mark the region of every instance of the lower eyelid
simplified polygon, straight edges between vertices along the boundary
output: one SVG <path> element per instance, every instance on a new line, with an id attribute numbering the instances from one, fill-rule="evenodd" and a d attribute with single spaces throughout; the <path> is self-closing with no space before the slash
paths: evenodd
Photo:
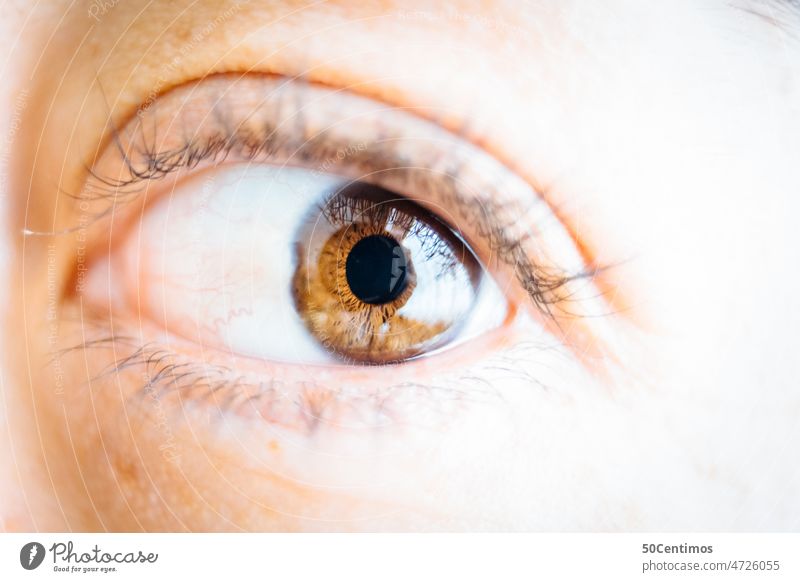
<path id="1" fill-rule="evenodd" d="M 203 417 L 240 418 L 250 430 L 262 424 L 305 435 L 322 431 L 401 430 L 408 426 L 440 429 L 458 418 L 458 412 L 479 402 L 498 402 L 498 393 L 481 371 L 501 367 L 505 375 L 531 379 L 523 366 L 508 365 L 508 352 L 518 340 L 517 335 L 499 332 L 475 349 L 486 354 L 490 345 L 497 356 L 482 361 L 474 357 L 475 350 L 454 348 L 452 354 L 393 366 L 372 366 L 354 369 L 342 366 L 301 369 L 292 365 L 279 365 L 218 354 L 202 353 L 177 344 L 140 344 L 135 338 L 101 336 L 60 351 L 58 359 L 82 358 L 97 368 L 90 371 L 89 386 L 93 392 L 117 385 L 124 387 L 125 399 L 133 405 L 143 397 L 157 397 L 166 409 L 179 407 L 188 415 L 195 413 Z"/>

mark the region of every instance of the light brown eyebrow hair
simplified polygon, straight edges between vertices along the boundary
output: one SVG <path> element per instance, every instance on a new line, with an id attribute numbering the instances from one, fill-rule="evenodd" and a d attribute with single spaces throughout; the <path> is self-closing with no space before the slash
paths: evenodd
<path id="1" fill-rule="evenodd" d="M 735 8 L 752 15 L 791 34 L 795 38 L 800 40 L 800 0 L 739 0 L 731 3 Z"/>

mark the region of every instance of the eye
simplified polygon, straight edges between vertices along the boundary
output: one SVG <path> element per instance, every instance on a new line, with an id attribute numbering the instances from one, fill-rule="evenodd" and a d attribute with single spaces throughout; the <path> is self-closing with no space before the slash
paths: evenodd
<path id="1" fill-rule="evenodd" d="M 479 148 L 423 118 L 348 93 L 268 78 L 219 76 L 169 91 L 112 136 L 111 145 L 92 165 L 92 178 L 81 194 L 81 210 L 99 217 L 92 227 L 88 275 L 77 274 L 81 308 L 99 327 L 127 340 L 94 343 L 114 348 L 115 369 L 144 363 L 143 379 L 186 388 L 181 394 L 230 394 L 225 398 L 256 409 L 261 417 L 288 423 L 324 402 L 327 410 L 312 417 L 356 416 L 357 402 L 370 405 L 362 413 L 386 415 L 388 393 L 397 408 L 418 386 L 431 396 L 430 383 L 444 375 L 479 382 L 482 375 L 463 372 L 499 361 L 524 338 L 536 338 L 535 346 L 557 341 L 561 332 L 553 316 L 564 296 L 574 303 L 583 262 L 555 216 L 530 185 Z M 571 322 L 572 338 L 583 338 Z"/>
<path id="2" fill-rule="evenodd" d="M 389 363 L 420 356 L 456 343 L 465 332 L 474 335 L 502 322 L 507 302 L 463 240 L 433 212 L 378 186 L 293 167 L 242 165 L 215 170 L 199 179 L 189 179 L 168 196 L 147 208 L 140 223 L 124 235 L 119 248 L 110 259 L 115 281 L 123 282 L 128 305 L 139 305 L 141 315 L 167 332 L 207 348 L 274 361 L 302 363 Z"/>

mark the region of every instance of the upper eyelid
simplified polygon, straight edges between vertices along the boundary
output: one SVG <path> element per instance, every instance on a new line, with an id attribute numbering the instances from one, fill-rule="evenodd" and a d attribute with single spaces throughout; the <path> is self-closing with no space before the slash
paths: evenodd
<path id="1" fill-rule="evenodd" d="M 112 199 L 115 204 L 133 198 L 145 184 L 206 162 L 213 164 L 231 157 L 246 161 L 275 161 L 281 157 L 315 163 L 325 171 L 326 162 L 346 152 L 346 163 L 383 178 L 388 174 L 412 190 L 437 193 L 437 203 L 450 209 L 461 209 L 460 221 L 474 222 L 469 226 L 482 240 L 492 255 L 513 269 L 525 292 L 541 310 L 550 315 L 550 305 L 559 300 L 555 292 L 576 278 L 592 277 L 592 272 L 568 273 L 552 266 L 546 267 L 530 257 L 530 231 L 519 232 L 520 217 L 534 209 L 547 205 L 536 190 L 479 147 L 418 116 L 347 92 L 274 77 L 232 78 L 228 75 L 219 75 L 178 89 L 161 97 L 166 100 L 173 99 L 177 119 L 157 100 L 120 130 L 114 130 L 113 144 L 90 170 L 90 178 L 80 196 L 90 200 Z M 315 91 L 346 100 L 365 102 L 383 115 L 398 117 L 402 122 L 423 128 L 422 134 L 426 139 L 443 141 L 438 151 L 449 150 L 432 163 L 426 158 L 415 160 L 404 157 L 394 140 L 404 134 L 393 135 L 388 125 L 377 138 L 359 142 L 336 134 L 340 127 L 334 124 L 321 131 L 311 131 L 306 124 L 314 105 Z M 227 111 L 224 107 L 239 98 L 232 88 L 253 82 L 254 92 L 268 95 L 247 113 Z M 274 121 L 253 132 L 249 125 L 258 109 Z M 472 174 L 466 181 L 480 177 L 481 182 L 468 194 L 461 183 L 465 173 Z M 170 129 L 167 136 L 158 132 L 159 117 L 168 117 Z M 187 122 L 202 126 L 199 136 L 187 134 Z M 470 158 L 470 152 L 479 152 L 480 156 Z M 515 197 L 507 194 L 516 190 L 520 193 Z M 104 165 L 115 169 L 104 173 Z"/>
<path id="2" fill-rule="evenodd" d="M 373 95 L 363 95 L 348 88 L 339 87 L 306 80 L 301 77 L 292 77 L 274 73 L 252 71 L 245 73 L 222 72 L 205 75 L 201 78 L 194 78 L 170 85 L 155 94 L 150 94 L 146 101 L 138 104 L 135 109 L 116 119 L 110 111 L 106 126 L 107 130 L 95 149 L 95 158 L 113 144 L 117 140 L 121 130 L 133 123 L 137 117 L 141 117 L 150 110 L 156 108 L 159 100 L 193 86 L 224 80 L 262 79 L 270 81 L 280 86 L 302 86 L 328 89 L 331 93 L 349 94 L 360 99 L 372 101 L 378 103 Z M 486 140 L 478 135 L 473 136 L 469 130 L 470 126 L 469 118 L 454 122 L 449 119 L 449 110 L 430 107 L 419 107 L 386 101 L 380 101 L 381 105 L 392 110 L 401 110 L 422 121 L 434 124 L 469 145 L 482 149 L 482 145 Z M 503 157 L 492 151 L 490 155 L 496 160 L 505 165 L 512 171 Z M 448 123 L 438 123 L 436 112 L 448 117 Z M 91 176 L 93 165 L 89 164 L 84 167 Z M 531 184 L 534 191 L 539 192 L 538 186 Z M 106 101 L 106 107 L 110 109 L 110 104 Z"/>
<path id="3" fill-rule="evenodd" d="M 275 85 L 275 92 L 279 93 L 285 88 L 293 87 L 301 89 L 292 93 L 296 96 L 304 89 L 323 89 L 333 94 L 349 95 L 354 98 L 364 101 L 370 101 L 383 107 L 388 111 L 400 111 L 417 121 L 435 126 L 444 134 L 448 135 L 466 145 L 482 150 L 483 148 L 465 132 L 458 131 L 452 132 L 436 122 L 422 112 L 430 110 L 375 101 L 370 97 L 364 97 L 349 90 L 271 74 L 259 74 L 233 75 L 229 73 L 217 73 L 198 80 L 192 80 L 172 87 L 155 98 L 139 105 L 135 113 L 123 118 L 122 123 L 115 123 L 110 117 L 108 122 L 109 132 L 96 149 L 95 163 L 85 166 L 90 178 L 102 182 L 106 180 L 96 172 L 96 162 L 102 158 L 102 153 L 115 145 L 118 153 L 122 154 L 123 149 L 120 145 L 120 139 L 131 125 L 136 125 L 136 119 L 145 119 L 148 113 L 158 109 L 159 99 L 163 99 L 192 87 L 228 80 L 241 82 L 250 79 L 267 81 Z M 225 137 L 236 137 L 236 128 L 225 124 L 225 120 L 218 116 L 219 127 L 224 127 Z M 517 176 L 513 170 L 504 166 L 503 162 L 493 154 L 485 154 L 506 168 L 507 172 Z M 157 153 L 161 162 L 166 160 L 168 153 L 153 151 L 143 153 Z M 540 190 L 535 184 L 529 184 L 532 192 L 538 195 Z M 211 99 L 216 101 L 225 98 L 221 91 Z M 175 161 L 180 152 L 169 152 Z M 215 115 L 221 112 L 218 106 L 212 109 Z M 345 143 L 330 142 L 335 146 L 349 145 Z M 302 122 L 302 114 L 292 118 Z M 241 145 L 232 140 L 230 147 Z M 461 126 L 465 128 L 469 125 L 466 120 Z M 179 163 L 173 169 L 178 169 L 184 165 Z M 119 187 L 119 184 L 109 183 L 110 186 Z M 192 145 L 187 139 L 186 146 Z M 369 152 L 373 158 L 375 152 Z M 304 149 L 309 144 L 303 143 Z M 450 172 L 455 168 L 449 167 Z"/>
<path id="4" fill-rule="evenodd" d="M 217 124 L 216 141 L 187 139 L 177 148 L 159 150 L 147 142 L 147 131 L 140 131 L 143 125 L 135 123 L 137 116 L 131 116 L 130 121 L 119 129 L 111 123 L 111 136 L 105 146 L 99 147 L 95 163 L 87 165 L 89 177 L 78 197 L 82 199 L 112 197 L 119 198 L 128 186 L 135 187 L 142 182 L 165 177 L 184 168 L 190 168 L 203 161 L 219 162 L 231 154 L 241 154 L 245 145 L 239 132 L 240 126 L 232 126 L 224 122 Z M 306 140 L 294 141 L 288 148 L 278 142 L 286 137 L 287 131 L 277 126 L 262 134 L 260 146 L 245 157 L 250 161 L 266 160 L 280 149 L 289 150 L 288 154 L 303 156 L 313 149 L 326 154 L 331 160 L 342 151 L 346 152 L 348 162 L 356 161 L 360 152 L 369 160 L 369 168 L 391 169 L 395 171 L 407 161 L 398 157 L 392 145 L 392 136 L 386 136 L 370 142 L 368 151 L 364 142 L 355 143 L 351 140 L 338 140 L 330 137 L 328 132 L 321 132 Z M 448 197 L 457 204 L 476 202 L 473 198 L 460 196 L 457 184 L 460 173 L 458 165 L 451 165 L 437 170 L 445 176 L 449 183 L 439 182 L 431 185 L 448 188 L 453 194 Z M 482 150 L 478 145 L 466 140 L 464 136 L 453 134 L 423 117 L 416 117 L 414 108 L 398 108 L 381 102 L 381 106 L 392 112 L 402 111 L 405 115 L 436 127 L 439 131 L 466 146 Z M 492 213 L 497 214 L 501 205 L 497 200 L 506 183 L 482 183 L 483 191 L 482 202 L 492 204 Z M 128 176 L 121 179 L 122 173 L 104 175 L 100 164 L 109 150 L 123 161 Z M 139 133 L 143 141 L 134 152 L 145 165 L 139 168 L 123 145 L 131 133 Z M 226 78 L 237 78 L 227 74 L 217 74 L 203 80 L 179 85 L 161 96 L 166 97 L 191 85 L 206 84 Z M 531 195 L 528 201 L 531 207 L 545 202 L 534 185 L 525 184 Z M 251 75 L 250 77 L 265 77 L 280 85 L 294 84 L 292 80 L 268 75 Z M 323 87 L 333 94 L 348 93 L 348 91 L 300 82 L 301 87 Z M 520 183 L 524 181 L 504 167 L 505 176 L 514 176 Z M 144 113 L 157 108 L 157 100 L 149 104 Z M 432 169 L 428 160 L 424 160 L 427 171 Z M 494 156 L 483 154 L 501 166 Z M 356 95 L 352 96 L 365 101 L 372 100 Z M 293 118 L 302 122 L 302 114 Z M 216 115 L 220 108 L 216 105 L 213 110 Z"/>

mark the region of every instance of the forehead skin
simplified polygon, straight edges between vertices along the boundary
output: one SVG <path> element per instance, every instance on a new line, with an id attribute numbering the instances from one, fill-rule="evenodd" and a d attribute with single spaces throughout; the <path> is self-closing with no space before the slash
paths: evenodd
<path id="1" fill-rule="evenodd" d="M 413 108 L 482 145 L 541 189 L 594 262 L 619 265 L 599 281 L 622 314 L 618 340 L 626 367 L 615 387 L 621 410 L 594 386 L 580 387 L 581 404 L 554 412 L 570 422 L 541 419 L 516 438 L 530 447 L 538 466 L 507 468 L 508 496 L 522 501 L 496 510 L 499 525 L 514 524 L 515 514 L 531 515 L 530 528 L 561 522 L 590 528 L 598 497 L 561 478 L 560 465 L 580 466 L 603 493 L 600 498 L 622 517 L 601 522 L 607 527 L 643 526 L 652 518 L 658 528 L 759 527 L 758 516 L 769 510 L 777 527 L 791 527 L 786 505 L 768 506 L 746 492 L 780 500 L 798 483 L 786 443 L 797 442 L 797 373 L 790 331 L 798 328 L 797 281 L 784 267 L 800 263 L 797 229 L 800 143 L 800 52 L 788 15 L 777 25 L 724 1 L 639 2 L 635 1 L 454 2 L 450 12 L 432 10 L 429 2 L 148 2 L 129 0 L 117 3 L 19 2 L 2 5 L 5 83 L 2 92 L 5 129 L 19 122 L 25 129 L 0 145 L 14 162 L 6 192 L 2 199 L 6 241 L 1 256 L 12 270 L 22 216 L 47 222 L 71 209 L 63 203 L 53 211 L 54 182 L 67 192 L 79 190 L 85 165 L 108 136 L 108 116 L 121 123 L 156 93 L 213 72 L 244 71 L 296 75 Z M 30 529 L 29 518 L 14 508 L 36 505 L 36 488 L 48 481 L 32 451 L 42 448 L 30 413 L 10 422 L 18 448 L 3 447 L 2 465 L 18 467 L 10 478 L 6 528 Z M 660 514 L 640 498 L 642 478 L 679 494 L 687 483 L 700 482 L 673 517 Z M 4 364 L 5 410 L 32 410 L 24 369 Z M 721 486 L 740 509 L 737 518 L 728 518 L 723 500 L 718 508 L 702 506 L 705 491 Z M 552 516 L 531 498 L 574 501 L 574 515 Z M 0 347 L 8 360 L 19 354 L 10 331 L 24 327 L 11 314 Z M 747 460 L 741 472 L 736 469 L 736 454 Z M 41 517 L 40 527 L 60 527 Z M 777 445 L 763 455 L 766 440 Z M 495 462 L 515 463 L 511 454 Z"/>

